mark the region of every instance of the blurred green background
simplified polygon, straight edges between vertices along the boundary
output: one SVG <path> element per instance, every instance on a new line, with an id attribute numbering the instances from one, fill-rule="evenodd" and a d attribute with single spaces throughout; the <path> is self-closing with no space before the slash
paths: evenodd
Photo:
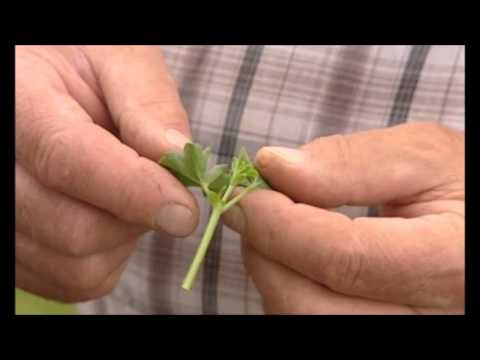
<path id="1" fill-rule="evenodd" d="M 15 309 L 17 315 L 69 315 L 78 314 L 74 306 L 53 301 L 42 298 L 19 289 L 15 289 Z"/>

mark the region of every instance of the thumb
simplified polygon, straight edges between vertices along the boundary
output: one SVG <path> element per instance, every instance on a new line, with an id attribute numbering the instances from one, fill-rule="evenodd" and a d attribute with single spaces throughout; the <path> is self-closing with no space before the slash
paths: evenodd
<path id="1" fill-rule="evenodd" d="M 458 152 L 451 148 L 461 144 L 451 130 L 429 123 L 412 123 L 385 129 L 376 129 L 348 135 L 334 135 L 320 138 L 298 149 L 279 147 L 264 147 L 257 153 L 256 162 L 262 174 L 275 189 L 287 195 L 295 201 L 328 208 L 345 205 L 360 206 L 376 205 L 401 200 L 432 189 L 446 182 L 451 174 L 450 169 L 460 162 L 455 156 Z"/>
<path id="2" fill-rule="evenodd" d="M 190 139 L 190 131 L 188 118 L 180 99 L 175 81 L 171 76 L 158 46 L 88 46 L 84 48 L 97 77 L 105 101 L 115 124 L 119 130 L 122 141 L 134 149 L 140 154 L 153 160 L 158 160 L 165 152 L 182 149 L 184 144 Z"/>

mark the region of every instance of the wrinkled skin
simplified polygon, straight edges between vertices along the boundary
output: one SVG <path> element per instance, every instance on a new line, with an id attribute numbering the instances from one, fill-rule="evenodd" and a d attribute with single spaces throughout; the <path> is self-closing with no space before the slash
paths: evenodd
<path id="1" fill-rule="evenodd" d="M 16 52 L 16 286 L 45 297 L 68 302 L 84 301 L 108 294 L 118 281 L 140 235 L 151 228 L 177 236 L 185 236 L 193 231 L 198 221 L 198 209 L 192 194 L 156 162 L 166 152 L 181 148 L 190 137 L 189 121 L 180 100 L 175 82 L 169 73 L 159 47 L 137 46 L 18 46 Z"/>
<path id="2" fill-rule="evenodd" d="M 263 175 L 277 191 L 256 191 L 243 198 L 239 205 L 224 216 L 224 221 L 242 235 L 243 255 L 246 268 L 262 296 L 266 313 L 290 314 L 464 314 L 464 207 L 465 203 L 464 180 L 464 134 L 432 123 L 411 123 L 386 129 L 372 130 L 345 136 L 338 135 L 320 138 L 298 149 L 267 147 L 258 152 L 256 162 Z M 379 206 L 380 216 L 351 219 L 331 209 L 342 205 Z"/>

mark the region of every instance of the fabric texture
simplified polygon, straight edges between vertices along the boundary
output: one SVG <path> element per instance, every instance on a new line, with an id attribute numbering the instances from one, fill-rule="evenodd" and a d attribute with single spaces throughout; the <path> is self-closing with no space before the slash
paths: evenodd
<path id="1" fill-rule="evenodd" d="M 243 146 L 253 158 L 259 148 L 266 145 L 297 147 L 321 136 L 343 134 L 396 125 L 409 121 L 434 121 L 458 130 L 464 130 L 465 46 L 161 46 L 170 69 L 178 82 L 182 99 L 190 118 L 194 141 L 212 148 L 212 161 L 226 163 Z M 80 312 L 87 314 L 262 314 L 261 298 L 250 279 L 245 275 L 240 252 L 240 240 L 238 235 L 224 226 L 218 226 L 205 262 L 192 290 L 188 293 L 181 288 L 181 282 L 193 256 L 209 216 L 209 206 L 198 191 L 194 191 L 200 207 L 201 219 L 199 226 L 191 236 L 181 239 L 152 232 L 143 237 L 116 289 L 104 298 L 78 305 Z M 374 209 L 345 206 L 337 210 L 351 217 L 376 215 Z"/>

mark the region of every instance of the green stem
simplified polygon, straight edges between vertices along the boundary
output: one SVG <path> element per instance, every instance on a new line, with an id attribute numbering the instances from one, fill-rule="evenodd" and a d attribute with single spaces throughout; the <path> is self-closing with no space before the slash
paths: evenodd
<path id="1" fill-rule="evenodd" d="M 204 258 L 210 242 L 213 236 L 216 227 L 219 221 L 222 211 L 223 207 L 214 207 L 204 234 L 198 247 L 194 258 L 186 275 L 182 284 L 182 288 L 186 290 L 191 290 L 193 283 L 198 272 L 201 264 Z"/>
<path id="2" fill-rule="evenodd" d="M 228 210 L 252 190 L 255 188 L 254 184 L 252 184 L 239 194 L 228 202 L 223 208 L 222 213 L 226 212 Z"/>
<path id="3" fill-rule="evenodd" d="M 227 202 L 229 198 L 235 187 L 234 185 L 230 184 L 224 194 L 222 198 L 223 203 L 224 202 Z"/>

